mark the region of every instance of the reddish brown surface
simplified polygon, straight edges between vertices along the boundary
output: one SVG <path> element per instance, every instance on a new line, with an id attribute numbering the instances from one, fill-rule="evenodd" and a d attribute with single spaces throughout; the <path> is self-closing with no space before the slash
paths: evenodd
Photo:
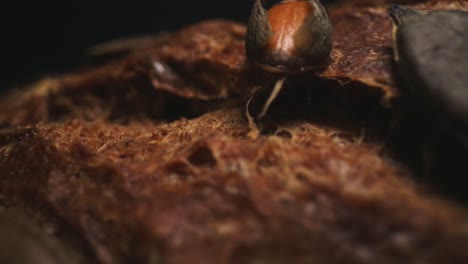
<path id="1" fill-rule="evenodd" d="M 344 4 L 329 8 L 330 17 L 333 23 L 334 29 L 334 45 L 332 53 L 332 61 L 330 65 L 321 75 L 323 77 L 341 80 L 345 83 L 351 80 L 357 81 L 372 87 L 378 87 L 381 91 L 384 97 L 388 99 L 399 95 L 392 72 L 393 51 L 392 36 L 392 23 L 387 11 L 388 5 L 383 5 L 378 1 L 344 1 Z M 433 0 L 428 3 L 416 5 L 415 8 L 422 9 L 457 9 L 468 10 L 468 1 L 450 0 Z M 426 1 L 384 1 L 387 3 L 411 4 L 420 3 Z"/>
<path id="2" fill-rule="evenodd" d="M 245 26 L 236 23 L 225 21 L 209 21 L 190 26 L 163 38 L 159 37 L 155 39 L 155 47 L 137 51 L 128 57 L 107 65 L 78 74 L 72 74 L 59 78 L 46 79 L 36 86 L 35 92 L 18 94 L 4 100 L 0 105 L 0 123 L 21 124 L 21 120 L 36 122 L 48 120 L 60 120 L 62 116 L 50 116 L 48 112 L 60 112 L 53 109 L 61 109 L 60 113 L 78 118 L 91 119 L 100 118 L 111 119 L 121 111 L 134 113 L 137 117 L 151 112 L 153 117 L 166 117 L 168 112 L 174 112 L 172 107 L 168 106 L 167 96 L 171 98 L 177 97 L 195 100 L 204 100 L 231 97 L 245 97 L 261 80 L 262 76 L 252 76 L 245 62 L 244 45 Z M 385 8 L 337 8 L 329 9 L 334 26 L 334 47 L 332 53 L 332 63 L 326 71 L 321 73 L 322 77 L 339 81 L 346 89 L 348 81 L 355 81 L 364 85 L 366 90 L 370 89 L 386 98 L 395 97 L 397 93 L 390 72 L 392 56 L 391 47 L 391 23 Z M 191 108 L 191 105 L 185 105 L 181 108 Z M 74 108 L 77 103 L 83 107 Z M 354 85 L 348 89 L 356 89 Z M 1 115 L 8 112 L 13 114 Z"/>
<path id="3" fill-rule="evenodd" d="M 4 99 L 0 106 L 0 124 L 24 124 L 50 120 L 61 120 L 66 117 L 89 119 L 119 119 L 126 112 L 126 118 L 145 118 L 148 114 L 155 119 L 194 112 L 194 106 L 203 112 L 196 104 L 202 100 L 222 98 L 227 96 L 240 98 L 248 96 L 251 90 L 261 82 L 262 76 L 256 76 L 251 73 L 245 63 L 243 39 L 246 30 L 242 25 L 225 21 L 210 21 L 194 25 L 169 36 L 163 41 L 158 40 L 157 47 L 139 51 L 126 58 L 104 66 L 78 74 L 72 74 L 59 78 L 47 78 L 35 86 L 33 91 L 20 92 Z M 360 93 L 369 90 L 382 96 L 392 97 L 396 95 L 390 73 L 391 52 L 390 21 L 383 8 L 378 10 L 370 9 L 355 10 L 343 9 L 329 10 L 335 25 L 335 37 L 332 64 L 321 76 L 340 82 L 339 86 L 349 89 L 349 93 Z M 349 80 L 367 85 L 360 88 L 346 85 Z M 355 32 L 353 28 L 363 28 Z"/>
<path id="4" fill-rule="evenodd" d="M 292 2 L 280 3 L 274 6 L 269 10 L 268 15 L 269 21 L 271 28 L 274 33 L 267 45 L 265 49 L 281 51 L 289 53 L 294 53 L 294 40 L 293 36 L 311 14 L 313 12 L 312 7 L 307 1 L 294 1 Z"/>
<path id="5" fill-rule="evenodd" d="M 224 98 L 230 95 L 237 95 L 245 93 L 249 88 L 243 75 L 245 70 L 244 43 L 245 29 L 243 25 L 227 21 L 211 21 L 200 23 L 183 29 L 169 37 L 167 44 L 148 52 L 153 63 L 161 63 L 164 75 L 154 71 L 151 72 L 153 83 L 157 89 L 162 89 L 174 94 L 187 98 L 203 99 Z M 181 79 L 192 85 L 186 86 L 175 83 L 173 78 Z M 199 85 L 193 86 L 194 83 Z"/>
<path id="6" fill-rule="evenodd" d="M 168 36 L 151 48 L 137 51 L 128 57 L 85 72 L 48 79 L 1 99 L 0 107 L 0 193 L 9 199 L 38 206 L 63 222 L 64 227 L 74 231 L 102 263 L 128 262 L 201 263 L 468 263 L 467 211 L 418 185 L 408 169 L 387 154 L 388 143 L 384 140 L 370 140 L 364 132 L 361 137 L 342 125 L 333 110 L 325 111 L 321 108 L 314 113 L 318 118 L 305 119 L 294 115 L 292 110 L 299 101 L 288 101 L 274 109 L 284 116 L 276 129 L 256 139 L 249 138 L 241 97 L 262 80 L 260 76 L 249 77 L 251 73 L 245 63 L 243 40 L 245 29 L 241 24 L 224 21 L 208 21 L 188 27 Z M 348 112 L 380 112 L 380 98 L 397 96 L 390 69 L 391 59 L 390 20 L 383 7 L 374 8 L 334 7 L 329 10 L 335 27 L 333 62 L 318 80 L 308 79 L 298 82 L 300 86 L 333 91 L 328 98 L 317 97 L 308 103 L 314 106 L 324 102 L 329 110 L 347 104 L 353 105 Z M 381 114 L 365 120 L 367 125 L 382 122 Z M 455 8 L 460 5 L 439 4 L 438 8 Z M 364 131 L 365 126 L 356 122 L 355 127 Z M 179 116 L 200 116 L 185 120 Z M 234 100 L 218 101 L 227 96 Z M 332 123 L 343 129 L 325 125 Z"/>
<path id="7" fill-rule="evenodd" d="M 249 68 L 245 65 L 244 42 L 245 26 L 236 23 L 224 21 L 209 21 L 190 26 L 166 37 L 155 40 L 156 47 L 138 51 L 128 57 L 105 66 L 78 74 L 72 74 L 56 79 L 45 79 L 32 93 L 12 96 L 16 99 L 3 99 L 11 103 L 0 103 L 0 123 L 20 124 L 20 121 L 26 119 L 33 122 L 58 119 L 62 117 L 51 116 L 46 112 L 59 108 L 61 112 L 78 118 L 93 119 L 97 117 L 109 119 L 120 114 L 114 112 L 121 110 L 128 112 L 127 108 L 136 115 L 149 112 L 155 117 L 163 117 L 167 115 L 168 108 L 166 96 L 190 99 L 203 100 L 237 96 L 247 96 L 262 77 L 250 75 Z M 366 89 L 371 89 L 385 97 L 393 97 L 397 94 L 390 74 L 391 52 L 390 20 L 384 8 L 365 8 L 357 10 L 352 8 L 330 8 L 330 15 L 334 25 L 334 46 L 331 66 L 320 76 L 339 81 L 345 88 L 348 81 L 355 81 L 366 85 Z M 73 108 L 77 104 L 90 107 Z M 14 115 L 1 115 L 7 112 Z M 18 101 L 18 96 L 24 98 Z M 146 101 L 143 97 L 151 98 Z"/>
<path id="8" fill-rule="evenodd" d="M 301 122 L 283 126 L 277 134 L 253 140 L 246 137 L 248 127 L 238 110 L 225 110 L 210 113 L 193 120 L 182 120 L 168 124 L 123 126 L 100 122 L 90 123 L 76 121 L 27 127 L 1 133 L 0 191 L 12 197 L 37 200 L 50 206 L 55 213 L 80 232 L 103 262 L 136 259 L 145 260 L 156 255 L 167 263 L 247 263 L 255 259 L 275 263 L 293 262 L 309 264 L 312 259 L 321 263 L 398 263 L 421 262 L 437 263 L 440 256 L 454 264 L 457 256 L 467 261 L 468 255 L 456 256 L 452 252 L 463 252 L 468 238 L 465 230 L 466 215 L 452 206 L 418 190 L 405 171 L 390 160 L 379 155 L 379 146 L 341 138 L 336 131 Z"/>
<path id="9" fill-rule="evenodd" d="M 61 118 L 47 114 L 58 107 L 63 113 L 79 118 L 92 119 L 98 118 L 111 119 L 121 109 L 128 113 L 127 106 L 136 116 L 151 112 L 153 117 L 166 117 L 168 112 L 167 99 L 160 99 L 167 96 L 171 98 L 175 96 L 195 100 L 204 100 L 230 97 L 247 96 L 262 77 L 252 76 L 245 62 L 244 43 L 245 27 L 237 23 L 225 21 L 208 21 L 193 25 L 168 36 L 155 38 L 154 47 L 138 51 L 128 57 L 114 63 L 78 74 L 72 74 L 59 78 L 46 79 L 36 86 L 33 92 L 17 94 L 0 102 L 0 124 L 23 124 L 19 121 L 36 122 Z M 399 95 L 391 74 L 392 53 L 391 22 L 385 7 L 345 7 L 337 6 L 328 8 L 334 27 L 334 45 L 331 64 L 320 76 L 337 81 L 346 88 L 354 90 L 356 86 L 346 86 L 351 80 L 364 85 L 357 89 L 371 90 L 385 98 L 391 98 Z M 422 9 L 432 8 L 439 9 L 468 9 L 468 1 L 433 0 L 428 4 L 417 6 Z M 90 106 L 89 107 L 73 108 L 77 104 Z M 138 100 L 139 96 L 151 98 L 147 100 Z M 346 2 L 353 5 L 360 1 Z M 7 115 L 1 113 L 12 113 Z"/>
<path id="10" fill-rule="evenodd" d="M 387 12 L 385 7 L 375 8 L 369 8 L 332 8 L 329 10 L 331 19 L 334 26 L 334 45 L 332 53 L 332 64 L 321 74 L 323 77 L 340 79 L 345 82 L 349 80 L 356 80 L 372 87 L 379 87 L 385 96 L 392 97 L 397 95 L 397 91 L 391 73 L 391 65 L 393 56 L 392 49 L 391 20 Z"/>

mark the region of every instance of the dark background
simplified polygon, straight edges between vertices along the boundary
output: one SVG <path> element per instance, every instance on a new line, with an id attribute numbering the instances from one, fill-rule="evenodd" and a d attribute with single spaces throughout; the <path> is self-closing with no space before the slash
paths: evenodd
<path id="1" fill-rule="evenodd" d="M 217 1 L 210 0 L 188 1 L 164 1 L 160 0 L 144 1 L 117 0 L 112 2 L 92 1 L 65 1 L 58 3 L 51 1 L 44 1 L 30 3 L 18 1 L 3 3 L 0 8 L 0 25 L 3 55 L 1 60 L 3 66 L 0 83 L 0 91 L 30 82 L 44 75 L 58 73 L 77 67 L 83 60 L 85 49 L 99 43 L 118 38 L 141 35 L 174 30 L 190 23 L 211 18 L 225 18 L 245 22 L 248 18 L 253 0 Z"/>

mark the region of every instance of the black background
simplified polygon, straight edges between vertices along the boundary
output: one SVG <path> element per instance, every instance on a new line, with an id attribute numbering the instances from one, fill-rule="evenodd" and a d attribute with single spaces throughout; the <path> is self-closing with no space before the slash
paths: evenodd
<path id="1" fill-rule="evenodd" d="M 0 24 L 3 55 L 1 61 L 4 68 L 0 82 L 0 91 L 30 82 L 42 76 L 58 73 L 69 70 L 79 65 L 83 58 L 84 51 L 91 46 L 113 39 L 174 30 L 190 23 L 206 19 L 217 18 L 230 19 L 245 22 L 248 18 L 253 0 L 219 1 L 206 0 L 192 1 L 164 1 L 160 0 L 146 1 L 125 1 L 117 0 L 112 2 L 92 1 L 63 1 L 58 3 L 50 1 L 32 2 L 16 2 L 3 3 L 0 7 Z"/>

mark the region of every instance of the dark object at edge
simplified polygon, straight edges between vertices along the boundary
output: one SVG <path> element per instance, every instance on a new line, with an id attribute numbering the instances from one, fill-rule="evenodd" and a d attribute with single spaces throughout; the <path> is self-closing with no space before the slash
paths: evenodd
<path id="1" fill-rule="evenodd" d="M 400 74 L 408 93 L 417 102 L 422 104 L 423 109 L 418 109 L 435 122 L 435 126 L 441 128 L 442 132 L 455 136 L 463 144 L 468 148 L 468 76 L 465 71 L 468 67 L 468 33 L 464 29 L 468 28 L 468 13 L 461 11 L 416 11 L 397 5 L 392 5 L 388 10 L 397 27 L 394 33 L 397 65 Z"/>

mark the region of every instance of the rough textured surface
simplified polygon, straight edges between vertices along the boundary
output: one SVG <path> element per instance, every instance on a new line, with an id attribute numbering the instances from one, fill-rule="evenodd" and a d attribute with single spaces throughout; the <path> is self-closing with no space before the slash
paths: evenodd
<path id="1" fill-rule="evenodd" d="M 43 212 L 56 219 L 92 252 L 91 257 L 102 263 L 426 263 L 468 263 L 468 216 L 466 210 L 416 182 L 408 168 L 388 154 L 391 147 L 385 139 L 394 113 L 381 106 L 381 99 L 398 96 L 391 72 L 391 43 L 390 20 L 383 7 L 347 7 L 331 7 L 330 14 L 335 25 L 334 61 L 326 71 L 315 76 L 291 78 L 273 108 L 273 126 L 255 140 L 249 137 L 243 99 L 254 86 L 269 78 L 252 71 L 245 62 L 243 46 L 244 26 L 226 21 L 202 22 L 159 39 L 153 47 L 138 51 L 105 65 L 79 73 L 47 79 L 2 98 L 0 104 L 0 206 L 5 200 Z M 458 3 L 439 4 L 438 8 L 455 8 Z M 376 127 L 376 137 L 371 137 L 366 127 Z"/>
<path id="2" fill-rule="evenodd" d="M 345 82 L 352 80 L 361 82 L 371 87 L 379 87 L 383 91 L 383 96 L 389 99 L 398 95 L 394 78 L 391 73 L 393 57 L 392 23 L 387 11 L 387 6 L 383 6 L 376 1 L 370 1 L 373 3 L 365 3 L 362 1 L 346 1 L 345 4 L 329 9 L 334 28 L 334 49 L 332 53 L 332 62 L 329 68 L 320 75 L 327 78 L 334 78 L 339 79 Z M 451 9 L 464 10 L 468 9 L 468 1 L 444 1 L 434 0 L 427 3 L 414 6 L 419 9 L 438 10 L 446 10 Z M 385 1 L 395 3 L 410 3 L 423 2 L 425 1 Z"/>
<path id="3" fill-rule="evenodd" d="M 225 21 L 208 21 L 191 26 L 169 35 L 155 38 L 154 47 L 136 51 L 127 57 L 94 69 L 57 78 L 46 79 L 29 91 L 3 99 L 0 103 L 0 125 L 32 123 L 49 120 L 62 120 L 65 116 L 88 119 L 114 119 L 124 113 L 131 118 L 149 114 L 154 118 L 164 118 L 192 113 L 194 101 L 246 95 L 264 79 L 254 74 L 246 63 L 244 45 L 245 27 L 237 23 Z M 364 84 L 359 90 L 370 90 L 384 98 L 391 98 L 398 95 L 390 73 L 392 55 L 391 22 L 385 7 L 375 8 L 366 7 L 361 9 L 336 7 L 329 9 L 334 28 L 334 46 L 331 66 L 319 76 L 335 81 L 337 85 L 351 89 L 351 93 L 357 87 L 352 83 Z M 173 107 L 173 98 L 180 107 Z M 193 100 L 188 102 L 183 99 Z"/>
<path id="4" fill-rule="evenodd" d="M 157 48 L 150 56 L 153 66 L 153 81 L 154 85 L 182 97 L 203 99 L 224 98 L 230 95 L 236 95 L 243 94 L 248 87 L 245 76 L 244 38 L 246 30 L 244 26 L 233 22 L 221 21 L 211 21 L 200 23 L 183 29 L 169 37 L 167 44 Z M 174 83 L 172 78 L 185 79 L 187 83 L 203 84 L 195 88 Z M 171 75 L 179 73 L 176 77 Z"/>
<path id="5" fill-rule="evenodd" d="M 330 10 L 330 16 L 333 22 L 334 30 L 334 49 L 332 53 L 332 63 L 322 75 L 329 78 L 337 78 L 341 79 L 345 82 L 351 80 L 362 82 L 372 87 L 381 87 L 385 96 L 391 97 L 395 96 L 397 92 L 391 75 L 392 49 L 391 23 L 385 7 L 371 8 L 338 8 Z"/>
<path id="6" fill-rule="evenodd" d="M 198 119 L 177 121 L 170 124 L 120 126 L 102 122 L 86 123 L 79 121 L 31 126 L 2 133 L 0 191 L 11 197 L 39 200 L 51 207 L 53 211 L 81 233 L 92 246 L 101 262 L 111 263 L 117 260 L 146 260 L 150 257 L 162 258 L 168 263 L 186 263 L 190 260 L 199 263 L 249 263 L 262 260 L 272 263 L 323 261 L 338 263 L 414 263 L 428 261 L 436 264 L 441 257 L 453 264 L 468 258 L 463 249 L 467 246 L 466 215 L 459 210 L 424 193 L 407 178 L 407 172 L 391 161 L 379 155 L 380 146 L 339 137 L 338 131 L 303 122 L 286 124 L 276 134 L 253 140 L 246 137 L 248 130 L 243 117 L 237 110 L 225 110 L 206 114 Z"/>
<path id="7" fill-rule="evenodd" d="M 229 96 L 241 95 L 252 88 L 243 65 L 245 60 L 243 44 L 244 26 L 233 22 L 225 21 L 207 21 L 183 29 L 173 35 L 156 37 L 155 47 L 136 51 L 124 58 L 93 69 L 56 78 L 46 78 L 30 89 L 17 92 L 0 100 L 0 126 L 34 123 L 44 121 L 58 121 L 68 118 L 78 118 L 88 120 L 103 119 L 124 122 L 143 118 L 164 119 L 197 114 L 204 109 L 202 100 L 223 98 Z"/>
<path id="8" fill-rule="evenodd" d="M 100 118 L 109 119 L 130 113 L 132 117 L 150 114 L 155 118 L 164 118 L 183 115 L 194 112 L 194 108 L 204 112 L 204 107 L 200 108 L 197 100 L 215 99 L 245 95 L 261 82 L 262 78 L 252 72 L 246 63 L 244 45 L 245 26 L 237 23 L 226 21 L 206 21 L 183 29 L 173 34 L 155 37 L 153 47 L 145 40 L 145 49 L 136 51 L 127 57 L 95 69 L 56 78 L 45 79 L 28 91 L 18 93 L 0 100 L 0 126 L 62 119 L 64 115 L 92 120 Z M 354 7 L 359 1 L 348 1 L 348 5 L 329 7 L 330 17 L 334 26 L 334 40 L 331 65 L 318 76 L 337 81 L 337 85 L 355 90 L 354 81 L 361 85 L 358 90 L 366 89 L 381 95 L 384 102 L 399 95 L 391 74 L 392 52 L 391 20 L 386 11 L 386 7 Z M 421 9 L 459 9 L 468 10 L 468 2 L 451 0 L 433 0 L 428 3 L 416 6 Z M 168 107 L 174 98 L 180 107 Z M 191 99 L 188 103 L 180 98 Z M 78 109 L 73 105 L 81 105 Z"/>

